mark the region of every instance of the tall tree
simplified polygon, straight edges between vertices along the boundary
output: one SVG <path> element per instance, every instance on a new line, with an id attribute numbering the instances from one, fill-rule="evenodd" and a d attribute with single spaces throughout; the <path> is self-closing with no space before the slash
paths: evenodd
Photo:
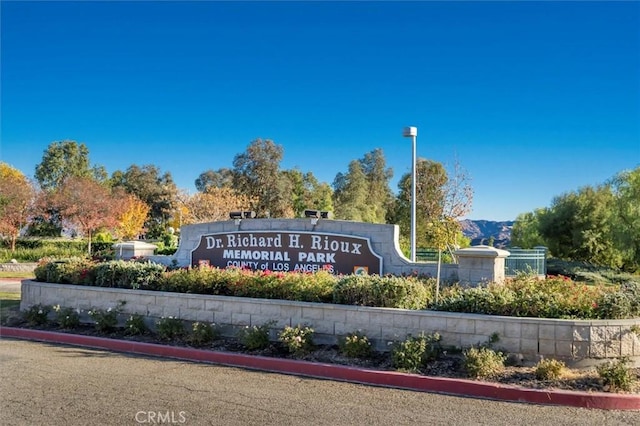
<path id="1" fill-rule="evenodd" d="M 206 192 L 208 188 L 229 188 L 233 187 L 233 170 L 226 168 L 222 168 L 216 171 L 212 170 L 208 170 L 200 174 L 195 181 L 196 189 L 200 192 Z"/>
<path id="2" fill-rule="evenodd" d="M 386 160 L 382 150 L 378 148 L 370 152 L 365 154 L 364 158 L 360 160 L 363 172 L 366 177 L 368 188 L 368 196 L 366 200 L 366 215 L 364 218 L 366 222 L 380 223 L 384 223 L 386 219 L 388 210 L 392 206 L 394 197 L 389 184 L 390 180 L 393 176 L 393 172 L 391 168 L 386 167 Z"/>
<path id="3" fill-rule="evenodd" d="M 350 162 L 347 174 L 338 173 L 333 183 L 334 193 L 333 199 L 337 218 L 349 220 L 355 220 L 372 223 L 384 223 L 394 202 L 393 195 L 388 182 L 393 176 L 392 169 L 386 167 L 386 162 L 382 149 L 375 149 L 360 159 Z"/>
<path id="4" fill-rule="evenodd" d="M 446 196 L 446 186 L 448 182 L 447 172 L 441 163 L 419 158 L 416 163 L 416 246 L 421 247 L 438 247 L 436 237 L 431 228 L 436 229 L 443 216 Z M 398 185 L 399 193 L 396 202 L 396 209 L 395 218 L 400 227 L 400 233 L 406 237 L 410 234 L 411 202 L 411 173 L 407 173 L 401 177 Z"/>
<path id="5" fill-rule="evenodd" d="M 529 249 L 539 246 L 547 246 L 547 244 L 539 233 L 539 217 L 544 213 L 544 209 L 537 209 L 532 212 L 523 213 L 518 215 L 513 225 L 511 233 L 511 246 Z"/>
<path id="6" fill-rule="evenodd" d="M 144 226 L 150 210 L 150 207 L 136 196 L 132 194 L 127 193 L 123 190 L 116 190 L 113 195 L 115 203 L 119 206 L 118 210 L 117 221 L 114 231 L 117 237 L 127 241 L 135 238 L 139 235 L 144 232 Z"/>
<path id="7" fill-rule="evenodd" d="M 333 183 L 334 191 L 334 199 L 335 217 L 338 219 L 358 221 L 364 221 L 366 217 L 370 217 L 366 211 L 366 207 L 368 194 L 368 185 L 367 178 L 362 168 L 361 162 L 357 160 L 352 160 L 349 164 L 349 169 L 346 174 L 338 173 Z"/>
<path id="8" fill-rule="evenodd" d="M 416 246 L 421 247 L 428 247 L 442 249 L 448 247 L 461 245 L 465 243 L 461 230 L 459 220 L 471 211 L 473 195 L 469 177 L 456 160 L 451 178 L 441 163 L 419 158 L 416 164 Z M 400 178 L 399 187 L 400 191 L 396 200 L 395 213 L 392 217 L 400 225 L 401 233 L 406 239 L 410 232 L 411 194 L 411 174 L 407 173 Z"/>
<path id="9" fill-rule="evenodd" d="M 177 203 L 177 198 L 178 190 L 169 171 L 163 174 L 155 165 L 145 165 L 141 167 L 137 165 L 131 165 L 125 172 L 117 171 L 112 174 L 111 183 L 114 188 L 122 188 L 127 192 L 135 195 L 150 207 L 150 211 L 145 225 L 149 237 L 154 238 L 160 237 L 166 230 L 167 225 L 175 209 L 174 207 Z"/>
<path id="10" fill-rule="evenodd" d="M 5 163 L 0 162 L 0 235 L 7 236 L 10 240 L 10 247 L 11 251 L 15 251 L 16 241 L 21 231 L 26 225 L 30 216 L 33 211 L 35 192 L 34 188 L 30 181 L 18 170 Z"/>
<path id="11" fill-rule="evenodd" d="M 615 223 L 615 199 L 610 187 L 605 185 L 595 187 L 589 186 L 581 188 L 576 192 L 564 194 L 553 199 L 551 207 L 546 209 L 539 219 L 539 228 L 540 234 L 548 244 L 550 251 L 553 255 L 562 259 L 585 261 L 616 268 L 621 266 L 622 260 L 612 240 L 612 228 Z"/>
<path id="12" fill-rule="evenodd" d="M 293 217 L 293 210 L 290 200 L 290 195 L 292 190 L 290 182 L 280 171 L 280 163 L 283 157 L 283 148 L 270 140 L 255 139 L 248 147 L 246 151 L 235 156 L 233 163 L 233 187 L 240 193 L 253 200 L 252 208 L 256 213 L 258 217 Z"/>
<path id="13" fill-rule="evenodd" d="M 90 166 L 89 155 L 89 150 L 85 144 L 70 140 L 52 142 L 45 151 L 41 162 L 36 166 L 35 177 L 41 188 L 47 191 L 54 189 L 60 185 L 67 177 L 90 177 L 99 182 L 105 181 L 107 177 L 107 173 L 103 166 Z"/>
<path id="14" fill-rule="evenodd" d="M 291 183 L 292 188 L 291 197 L 291 203 L 295 217 L 302 217 L 305 209 L 311 209 L 325 211 L 333 211 L 332 194 L 331 187 L 325 183 L 319 183 L 315 176 L 311 172 L 303 173 L 297 169 L 287 170 L 282 172 L 284 177 L 288 178 Z"/>
<path id="15" fill-rule="evenodd" d="M 614 233 L 613 238 L 617 247 L 622 253 L 622 268 L 631 272 L 640 271 L 640 167 L 636 167 L 634 170 L 624 171 L 616 175 L 613 179 L 611 184 L 617 199 L 616 218 L 616 224 L 613 228 Z"/>
<path id="16" fill-rule="evenodd" d="M 119 209 L 108 188 L 87 177 L 68 177 L 53 191 L 49 193 L 50 203 L 59 213 L 63 219 L 78 230 L 82 234 L 87 236 L 88 244 L 88 253 L 91 254 L 91 243 L 92 235 L 98 230 L 104 227 L 110 228 L 116 226 Z"/>
<path id="17" fill-rule="evenodd" d="M 202 223 L 229 219 L 229 211 L 248 210 L 252 201 L 245 196 L 238 194 L 235 190 L 228 188 L 211 187 L 205 192 L 199 192 L 189 197 L 185 202 L 185 213 L 182 219 L 182 224 L 187 224 Z"/>

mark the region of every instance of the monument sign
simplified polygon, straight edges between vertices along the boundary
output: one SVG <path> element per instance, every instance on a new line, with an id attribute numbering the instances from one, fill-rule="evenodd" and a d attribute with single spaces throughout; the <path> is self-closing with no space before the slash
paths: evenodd
<path id="1" fill-rule="evenodd" d="M 281 272 L 314 272 L 322 269 L 334 274 L 382 274 L 382 257 L 373 252 L 368 238 L 328 233 L 297 231 L 238 231 L 213 233 L 201 236 L 199 244 L 191 253 L 191 265 L 195 266 L 204 264 L 221 268 L 236 267 L 254 270 L 267 270 Z"/>

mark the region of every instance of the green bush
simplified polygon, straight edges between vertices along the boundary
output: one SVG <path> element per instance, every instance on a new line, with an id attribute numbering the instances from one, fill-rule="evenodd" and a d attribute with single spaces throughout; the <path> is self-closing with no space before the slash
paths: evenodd
<path id="1" fill-rule="evenodd" d="M 313 348 L 313 340 L 314 330 L 307 326 L 298 325 L 295 327 L 286 326 L 279 334 L 279 341 L 283 343 L 289 352 L 296 355 L 302 355 L 310 352 Z"/>
<path id="2" fill-rule="evenodd" d="M 192 268 L 178 269 L 166 272 L 159 280 L 159 289 L 163 291 L 200 294 L 223 295 L 229 293 L 224 275 L 225 273 L 223 269 L 209 267 L 207 266 L 200 266 Z"/>
<path id="3" fill-rule="evenodd" d="M 44 325 L 48 322 L 48 315 L 51 311 L 52 307 L 48 305 L 37 304 L 32 306 L 26 311 L 24 313 L 24 317 L 27 322 L 31 325 L 37 325 L 35 326 Z"/>
<path id="4" fill-rule="evenodd" d="M 564 371 L 565 367 L 565 363 L 561 361 L 553 359 L 542 359 L 535 365 L 534 370 L 535 375 L 537 379 L 542 380 L 550 380 L 559 379 L 562 375 Z"/>
<path id="5" fill-rule="evenodd" d="M 104 332 L 110 332 L 116 330 L 118 325 L 118 316 L 122 311 L 122 306 L 126 303 L 122 300 L 115 308 L 99 309 L 92 309 L 88 311 L 88 315 L 93 319 L 95 328 L 97 331 Z"/>
<path id="6" fill-rule="evenodd" d="M 156 323 L 156 333 L 160 339 L 168 341 L 183 337 L 185 333 L 184 322 L 180 319 L 170 316 L 166 317 L 161 317 Z"/>
<path id="7" fill-rule="evenodd" d="M 394 345 L 391 352 L 392 365 L 397 370 L 409 372 L 417 372 L 429 362 L 436 359 L 441 351 L 440 343 L 441 337 L 437 332 L 431 335 L 426 335 L 423 333 L 416 337 L 410 336 L 405 340 Z"/>
<path id="8" fill-rule="evenodd" d="M 267 348 L 270 343 L 270 329 L 275 325 L 275 321 L 269 321 L 260 326 L 247 326 L 239 331 L 237 337 L 241 344 L 248 350 L 259 350 Z"/>
<path id="9" fill-rule="evenodd" d="M 56 321 L 61 328 L 66 329 L 73 329 L 78 328 L 80 324 L 79 311 L 73 309 L 69 307 L 62 307 L 59 305 L 52 307 L 56 313 Z"/>
<path id="10" fill-rule="evenodd" d="M 43 259 L 35 268 L 34 273 L 37 281 L 66 284 L 75 284 L 84 285 L 89 284 L 92 280 L 92 272 L 93 264 L 89 259 L 78 257 L 62 259 Z"/>
<path id="11" fill-rule="evenodd" d="M 164 265 L 147 262 L 141 262 L 117 260 L 97 264 L 94 269 L 95 277 L 95 285 L 101 287 L 129 288 L 134 289 L 153 289 L 157 287 L 166 269 Z"/>
<path id="12" fill-rule="evenodd" d="M 219 333 L 212 324 L 205 322 L 193 322 L 191 332 L 189 336 L 189 342 L 194 346 L 200 347 L 209 344 L 214 340 L 219 337 Z"/>
<path id="13" fill-rule="evenodd" d="M 472 347 L 464 351 L 463 352 L 463 365 L 469 377 L 474 378 L 489 378 L 495 376 L 503 371 L 504 369 L 506 358 L 503 353 L 484 346 L 480 347 Z"/>
<path id="14" fill-rule="evenodd" d="M 383 276 L 373 275 L 349 275 L 344 277 L 334 286 L 333 299 L 334 303 L 352 305 L 385 307 L 407 309 L 424 309 L 430 303 L 431 297 L 430 289 L 424 282 L 412 277 Z"/>
<path id="15" fill-rule="evenodd" d="M 347 335 L 339 340 L 339 347 L 342 354 L 351 358 L 367 358 L 371 356 L 372 352 L 372 345 L 367 336 L 358 331 L 356 331 Z"/>
<path id="16" fill-rule="evenodd" d="M 620 391 L 631 391 L 633 388 L 636 381 L 635 376 L 628 366 L 631 362 L 628 357 L 624 357 L 615 361 L 609 361 L 596 367 L 596 370 L 603 383 L 605 389 L 613 392 Z"/>
<path id="17" fill-rule="evenodd" d="M 143 316 L 139 314 L 133 314 L 125 321 L 125 333 L 131 335 L 139 335 L 148 334 L 149 330 L 146 324 Z"/>

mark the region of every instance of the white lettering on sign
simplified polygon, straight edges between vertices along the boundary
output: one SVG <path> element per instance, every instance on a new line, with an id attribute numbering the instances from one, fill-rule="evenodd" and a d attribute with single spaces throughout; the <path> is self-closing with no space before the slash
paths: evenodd
<path id="1" fill-rule="evenodd" d="M 273 247 L 282 247 L 282 241 L 281 234 L 277 234 L 276 236 L 264 237 L 257 237 L 250 233 L 249 235 L 231 234 L 227 235 L 227 247 L 237 248 L 250 247 L 264 247 L 268 248 Z M 222 246 L 215 246 L 219 248 Z"/>
<path id="2" fill-rule="evenodd" d="M 334 239 L 330 239 L 328 236 L 324 236 L 312 235 L 310 240 L 312 240 L 311 249 L 316 250 L 329 250 L 334 252 L 338 252 L 356 254 L 361 254 L 360 251 L 361 244 L 354 243 L 346 241 L 339 241 Z"/>
<path id="3" fill-rule="evenodd" d="M 298 262 L 310 262 L 331 263 L 335 263 L 335 253 L 323 253 L 303 252 L 299 252 L 298 255 Z"/>
<path id="4" fill-rule="evenodd" d="M 223 258 L 232 259 L 241 259 L 260 260 L 283 261 L 289 261 L 291 260 L 288 252 L 274 251 L 243 250 L 235 250 L 225 249 L 222 256 Z"/>

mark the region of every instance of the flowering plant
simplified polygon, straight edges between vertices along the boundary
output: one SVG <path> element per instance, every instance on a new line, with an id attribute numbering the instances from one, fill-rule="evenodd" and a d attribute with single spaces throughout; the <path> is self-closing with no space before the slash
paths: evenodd
<path id="1" fill-rule="evenodd" d="M 295 327 L 286 326 L 283 331 L 280 332 L 279 339 L 287 348 L 290 353 L 298 355 L 304 354 L 310 351 L 313 347 L 313 338 L 314 330 L 307 326 L 298 325 Z"/>

